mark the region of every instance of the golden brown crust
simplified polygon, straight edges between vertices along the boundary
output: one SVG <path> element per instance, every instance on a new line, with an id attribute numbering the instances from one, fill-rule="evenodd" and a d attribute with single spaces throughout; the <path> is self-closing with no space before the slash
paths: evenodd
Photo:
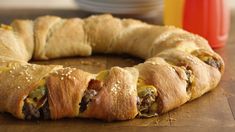
<path id="1" fill-rule="evenodd" d="M 68 68 L 57 71 L 52 75 L 48 77 L 47 81 L 48 95 L 48 99 L 50 111 L 51 119 L 57 119 L 65 117 L 74 117 L 78 116 L 79 112 L 80 103 L 84 92 L 88 86 L 88 84 L 91 78 L 92 78 L 92 74 L 76 69 Z"/>
<path id="2" fill-rule="evenodd" d="M 87 37 L 83 28 L 84 23 L 81 19 L 77 18 L 73 18 L 62 21 L 62 24 L 57 24 L 58 26 L 51 31 L 51 35 L 48 39 L 47 41 L 47 45 L 45 51 L 47 53 L 45 53 L 48 58 L 54 58 L 72 56 L 86 56 L 91 55 L 91 50 L 92 50 Z M 65 45 L 63 44 L 68 43 Z M 56 47 L 58 48 L 53 48 Z M 55 50 L 50 50 L 53 49 Z"/>
<path id="3" fill-rule="evenodd" d="M 217 61 L 219 62 L 221 67 L 219 69 L 221 73 L 222 74 L 223 74 L 225 69 L 225 65 L 223 60 L 216 52 L 210 51 L 203 49 L 197 49 L 199 50 L 195 50 L 193 53 L 192 51 L 192 55 L 196 56 L 200 58 L 201 55 L 201 57 L 205 56 L 209 56 L 213 58 Z"/>
<path id="4" fill-rule="evenodd" d="M 92 51 L 95 53 L 105 53 L 114 41 L 115 37 L 120 33 L 121 29 L 121 24 L 120 19 L 114 18 L 110 15 L 102 15 L 98 16 L 91 16 L 85 19 L 84 22 L 84 29 L 86 33 L 92 47 Z"/>
<path id="5" fill-rule="evenodd" d="M 11 58 L 16 60 L 28 61 L 28 54 L 25 48 L 25 46 L 21 38 L 15 33 L 11 30 L 1 29 L 0 27 L 0 50 L 1 48 L 0 56 L 5 57 Z"/>
<path id="6" fill-rule="evenodd" d="M 138 112 L 137 109 L 137 95 L 136 86 L 138 73 L 136 69 L 128 69 L 126 70 L 118 67 L 114 67 L 110 69 L 108 77 L 104 80 L 104 84 L 102 88 L 99 92 L 97 96 L 90 103 L 86 111 L 83 112 L 80 117 L 84 117 L 95 118 L 110 121 L 117 120 L 121 120 L 134 119 Z"/>
<path id="7" fill-rule="evenodd" d="M 191 100 L 201 96 L 202 95 L 207 92 L 215 88 L 219 82 L 220 78 L 221 78 L 221 74 L 219 70 L 215 68 L 208 65 L 196 57 L 190 54 L 181 51 L 173 50 L 169 50 L 171 51 L 163 52 L 157 56 L 164 58 L 162 59 L 164 59 L 168 62 L 174 65 L 179 66 L 185 66 L 190 68 L 191 69 L 194 76 L 195 77 L 192 85 L 190 89 L 191 91 Z M 174 58 L 172 57 L 173 55 L 174 57 Z"/>
<path id="8" fill-rule="evenodd" d="M 29 61 L 32 57 L 34 50 L 34 32 L 33 30 L 34 24 L 32 20 L 14 20 L 11 24 L 11 25 L 13 28 L 14 32 L 18 33 L 17 34 L 23 41 L 24 46 L 27 52 L 27 61 Z"/>
<path id="9" fill-rule="evenodd" d="M 157 88 L 158 92 L 158 95 L 162 103 L 163 104 L 159 104 L 161 108 L 161 109 L 158 110 L 159 113 L 163 113 L 168 111 L 174 108 L 178 107 L 188 101 L 190 98 L 186 90 L 186 84 L 187 86 L 186 80 L 181 78 L 175 70 L 174 68 L 169 65 L 164 65 L 147 63 L 143 63 L 136 66 L 136 67 L 139 71 L 139 78 L 143 79 L 147 85 L 153 85 Z"/>
<path id="10" fill-rule="evenodd" d="M 53 120 L 64 117 L 73 117 L 78 116 L 90 118 L 96 118 L 110 121 L 113 120 L 125 120 L 134 118 L 138 114 L 137 105 L 137 94 L 136 83 L 138 77 L 143 78 L 145 82 L 154 85 L 158 90 L 159 98 L 157 101 L 159 105 L 158 113 L 164 113 L 183 104 L 188 101 L 199 97 L 217 86 L 224 71 L 224 63 L 221 57 L 210 48 L 207 41 L 201 37 L 174 27 L 163 27 L 144 23 L 137 20 L 129 19 L 121 19 L 115 18 L 110 15 L 102 15 L 92 16 L 85 19 L 76 18 L 64 19 L 54 16 L 42 16 L 33 21 L 27 20 L 17 20 L 12 23 L 12 29 L 7 27 L 0 28 L 0 97 L 0 111 L 4 112 L 8 112 L 19 118 L 24 118 L 22 113 L 23 101 L 30 91 L 34 89 L 36 82 L 61 66 L 41 66 L 28 64 L 27 61 L 31 59 L 37 59 L 41 60 L 55 58 L 71 56 L 88 56 L 92 53 L 125 53 L 139 57 L 146 60 L 143 64 L 139 64 L 133 68 L 125 68 L 113 67 L 109 72 L 109 76 L 101 82 L 104 84 L 101 89 L 92 101 L 88 105 L 87 109 L 83 112 L 79 114 L 79 105 L 90 80 L 96 76 L 77 69 L 70 73 L 75 77 L 75 81 L 66 77 L 60 78 L 65 75 L 51 74 L 48 80 L 49 101 L 50 112 Z M 26 83 L 24 78 L 28 76 L 20 73 L 25 71 L 24 66 L 28 67 L 29 74 L 35 78 Z M 15 73 L 18 78 L 13 78 L 11 72 Z M 65 68 L 58 72 L 66 72 Z M 23 89 L 16 89 L 19 85 Z M 17 69 L 12 71 L 13 66 Z M 193 75 L 193 79 L 188 77 Z"/>
<path id="11" fill-rule="evenodd" d="M 181 29 L 178 29 L 174 27 L 160 27 L 166 30 L 165 32 L 161 32 L 158 38 L 154 43 L 153 47 L 150 49 L 152 49 L 151 56 L 152 56 L 156 55 L 165 50 L 174 49 L 175 49 L 190 53 L 195 50 L 200 49 L 204 49 L 210 51 L 212 50 L 209 45 L 207 41 L 201 37 L 190 33 L 185 31 Z"/>
<path id="12" fill-rule="evenodd" d="M 52 16 L 42 16 L 37 18 L 34 23 L 34 33 L 35 45 L 34 58 L 37 59 L 48 59 L 48 57 L 44 54 L 46 54 L 45 51 L 47 44 L 48 39 L 50 36 L 53 29 L 51 28 L 55 27 L 56 24 L 62 21 L 60 17 Z"/>
<path id="13" fill-rule="evenodd" d="M 60 68 L 60 66 L 54 66 L 52 65 L 50 66 L 30 65 L 26 63 L 20 63 L 16 61 L 9 61 L 5 62 L 0 62 L 0 66 L 2 69 L 2 65 L 5 69 L 5 70 L 1 69 L 0 75 L 1 84 L 0 87 L 0 111 L 3 112 L 8 112 L 14 115 L 15 117 L 23 119 L 24 117 L 23 113 L 22 112 L 24 101 L 24 100 L 28 95 L 30 91 L 36 88 L 35 85 L 40 80 L 54 70 Z"/>

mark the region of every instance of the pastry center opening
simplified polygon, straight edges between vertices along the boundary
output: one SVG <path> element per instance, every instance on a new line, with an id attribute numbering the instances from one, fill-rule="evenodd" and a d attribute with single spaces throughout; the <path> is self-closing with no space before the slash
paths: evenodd
<path id="1" fill-rule="evenodd" d="M 86 57 L 79 57 L 81 56 L 76 57 L 62 58 L 58 59 L 44 60 L 36 61 L 38 60 L 31 60 L 29 63 L 44 65 L 51 65 L 49 64 L 56 65 L 63 65 L 64 67 L 68 67 L 77 68 L 83 70 L 87 72 L 94 73 L 98 73 L 106 69 L 110 69 L 110 68 L 115 66 L 124 67 L 128 67 L 136 65 L 144 62 L 144 60 L 139 58 L 135 57 L 125 54 L 120 55 L 106 54 L 94 54 L 94 55 Z"/>

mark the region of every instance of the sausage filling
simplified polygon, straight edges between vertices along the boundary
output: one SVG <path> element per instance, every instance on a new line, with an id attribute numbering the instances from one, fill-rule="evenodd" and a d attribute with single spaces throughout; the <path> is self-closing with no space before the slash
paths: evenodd
<path id="1" fill-rule="evenodd" d="M 211 56 L 198 56 L 198 58 L 207 64 L 220 70 L 222 65 L 221 62 Z"/>
<path id="2" fill-rule="evenodd" d="M 92 102 L 93 98 L 97 95 L 102 86 L 102 85 L 101 81 L 96 80 L 92 80 L 89 82 L 88 89 L 84 92 L 84 96 L 83 96 L 80 104 L 78 105 L 80 105 L 80 109 L 79 110 L 81 113 L 85 111 L 87 108 L 89 103 Z"/>
<path id="3" fill-rule="evenodd" d="M 49 107 L 47 99 L 47 90 L 45 84 L 41 85 L 39 85 L 35 90 L 31 91 L 27 98 L 24 100 L 23 113 L 24 115 L 26 120 L 35 119 L 48 119 L 50 118 L 50 114 Z"/>
<path id="4" fill-rule="evenodd" d="M 213 58 L 211 57 L 209 58 L 204 62 L 207 63 L 208 65 L 212 65 L 210 66 L 214 67 L 218 69 L 221 69 L 221 63 Z"/>
<path id="5" fill-rule="evenodd" d="M 189 67 L 181 66 L 182 68 L 185 72 L 187 79 L 186 77 L 187 86 L 186 89 L 188 93 L 189 91 L 189 90 L 192 85 L 194 78 L 194 76 L 191 69 Z"/>
<path id="6" fill-rule="evenodd" d="M 150 117 L 158 115 L 157 113 L 158 109 L 158 105 L 157 100 L 158 97 L 157 90 L 154 86 L 150 85 L 146 85 L 140 82 L 140 80 L 139 78 L 137 89 L 138 94 L 137 101 L 138 112 L 139 112 L 138 116 L 141 117 Z"/>
<path id="7" fill-rule="evenodd" d="M 90 102 L 92 102 L 92 101 L 97 94 L 98 96 L 98 92 L 102 89 L 103 83 L 102 81 L 108 76 L 109 72 L 106 70 L 104 71 L 102 71 L 99 73 L 98 74 L 96 78 L 97 79 L 93 79 L 89 82 L 87 90 L 85 90 L 85 91 L 80 104 L 79 104 L 80 106 L 80 110 L 79 108 L 80 113 L 84 112 L 87 108 Z"/>

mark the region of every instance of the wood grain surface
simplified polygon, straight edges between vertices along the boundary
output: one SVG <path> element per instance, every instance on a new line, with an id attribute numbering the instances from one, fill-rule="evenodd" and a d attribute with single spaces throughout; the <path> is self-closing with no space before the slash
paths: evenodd
<path id="1" fill-rule="evenodd" d="M 93 132 L 102 131 L 143 131 L 154 131 L 158 132 L 179 131 L 188 131 L 192 132 L 201 131 L 213 131 L 217 132 L 226 131 L 235 131 L 235 36 L 235 11 L 233 11 L 229 41 L 225 47 L 215 50 L 225 59 L 226 68 L 225 73 L 218 87 L 214 90 L 206 94 L 201 97 L 159 117 L 144 119 L 136 119 L 129 121 L 108 123 L 97 120 L 87 119 L 63 119 L 55 121 L 45 121 L 41 120 L 37 121 L 24 121 L 16 119 L 10 115 L 5 113 L 0 114 L 0 132 L 21 131 L 34 132 L 43 131 L 58 132 L 63 131 L 67 132 L 72 131 L 95 131 Z M 144 61 L 142 60 L 125 55 L 120 56 L 110 55 L 94 55 L 90 57 L 81 57 L 57 59 L 48 61 L 40 61 L 38 62 L 32 61 L 32 63 L 43 64 L 60 64 L 66 66 L 70 66 L 79 68 L 89 72 L 96 73 L 102 70 L 107 69 L 113 66 L 122 66 L 120 67 L 131 66 Z M 39 15 L 50 14 L 58 15 L 67 17 L 80 16 L 84 17 L 90 14 L 89 13 L 70 11 L 52 11 L 50 12 L 44 11 L 20 12 L 16 13 L 3 11 L 6 13 L 0 12 L 0 22 L 8 22 L 14 18 L 33 18 Z"/>

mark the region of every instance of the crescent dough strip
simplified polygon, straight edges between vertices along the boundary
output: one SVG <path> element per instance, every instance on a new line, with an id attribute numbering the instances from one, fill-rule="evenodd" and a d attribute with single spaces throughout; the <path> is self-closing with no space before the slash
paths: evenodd
<path id="1" fill-rule="evenodd" d="M 186 88 L 187 84 L 185 80 L 185 79 L 179 77 L 177 73 L 174 68 L 168 65 L 160 65 L 156 64 L 156 65 L 149 63 L 144 63 L 136 66 L 140 73 L 140 74 L 139 78 L 144 79 L 145 83 L 153 85 L 157 88 L 159 96 L 159 106 L 162 105 L 158 110 L 158 114 L 163 113 L 168 111 L 174 108 L 178 107 L 186 102 L 190 99 L 190 97 L 187 92 Z"/>
<path id="2" fill-rule="evenodd" d="M 65 68 L 60 70 L 48 77 L 47 81 L 48 95 L 48 99 L 50 111 L 51 118 L 54 119 L 58 119 L 64 117 L 74 117 L 78 116 L 79 112 L 80 105 L 79 104 L 81 101 L 84 92 L 88 86 L 88 84 L 92 77 L 92 75 L 83 71 L 76 69 L 69 68 Z"/>
<path id="3" fill-rule="evenodd" d="M 61 68 L 61 66 L 52 66 L 54 65 L 48 66 L 43 66 L 31 64 L 20 62 L 8 60 L 4 61 L 3 60 L 0 64 L 1 69 L 0 76 L 1 83 L 0 88 L 0 111 L 3 112 L 8 112 L 14 115 L 15 117 L 23 119 L 25 118 L 23 111 L 24 99 L 28 96 L 29 92 L 36 88 L 35 86 L 39 81 L 50 73 L 59 68 Z"/>
<path id="4" fill-rule="evenodd" d="M 173 65 L 186 67 L 184 68 L 191 70 L 193 75 L 194 75 L 194 78 L 189 90 L 192 93 L 191 98 L 192 99 L 199 97 L 205 93 L 216 87 L 221 77 L 221 73 L 220 73 L 219 69 L 213 67 L 208 65 L 196 57 L 184 52 L 175 50 L 170 50 L 172 51 L 164 52 L 163 52 L 157 56 L 161 57 Z M 171 57 L 174 56 L 174 58 Z"/>
<path id="5" fill-rule="evenodd" d="M 11 26 L 1 25 L 0 31 L 0 111 L 10 113 L 16 117 L 22 119 L 36 119 L 40 118 L 49 119 L 57 119 L 68 117 L 94 118 L 108 121 L 132 119 L 136 117 L 150 117 L 162 114 L 180 106 L 185 103 L 201 96 L 205 93 L 215 88 L 218 84 L 224 71 L 224 63 L 222 58 L 211 49 L 206 40 L 201 37 L 180 29 L 173 27 L 166 27 L 148 24 L 137 20 L 129 19 L 119 19 L 107 14 L 88 17 L 84 19 L 76 18 L 65 19 L 55 16 L 45 16 L 39 17 L 33 21 L 29 20 L 16 20 L 12 22 Z M 121 68 L 119 67 L 114 67 L 96 74 L 92 74 L 75 68 L 65 68 L 55 65 L 42 66 L 28 63 L 31 59 L 43 60 L 55 58 L 74 56 L 88 56 L 93 53 L 111 53 L 120 54 L 125 53 L 145 59 L 145 62 L 132 67 Z"/>
<path id="6" fill-rule="evenodd" d="M 107 76 L 101 83 L 103 83 L 101 89 L 96 91 L 99 91 L 98 95 L 93 98 L 88 107 L 84 112 L 80 114 L 80 117 L 85 117 L 101 119 L 110 121 L 115 120 L 122 120 L 133 119 L 138 114 L 137 107 L 137 95 L 136 86 L 138 74 L 137 70 L 133 68 L 129 68 L 123 69 L 118 67 L 114 67 L 112 68 L 111 68 L 108 75 Z"/>
<path id="7" fill-rule="evenodd" d="M 35 48 L 34 45 L 34 37 L 33 39 L 34 30 L 33 32 L 34 22 L 30 20 L 14 20 L 11 24 L 12 27 L 17 34 L 23 41 L 24 46 L 23 46 L 26 50 L 27 51 L 25 56 L 28 58 L 25 58 L 26 60 L 27 61 L 31 59 L 33 55 L 34 49 Z"/>

